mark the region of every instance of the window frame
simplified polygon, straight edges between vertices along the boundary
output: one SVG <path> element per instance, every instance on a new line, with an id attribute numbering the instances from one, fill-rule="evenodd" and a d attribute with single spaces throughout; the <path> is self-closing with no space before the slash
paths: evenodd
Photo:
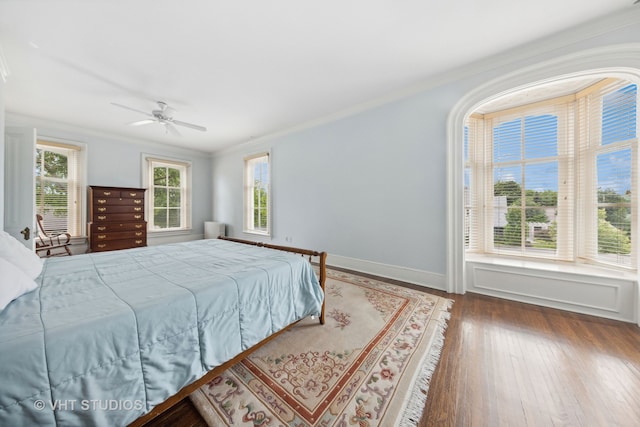
<path id="1" fill-rule="evenodd" d="M 86 222 L 87 218 L 86 207 L 87 196 L 86 192 L 87 178 L 87 144 L 85 143 L 46 136 L 38 136 L 34 149 L 36 151 L 42 147 L 56 148 L 59 150 L 67 150 L 74 153 L 75 157 L 74 161 L 68 163 L 68 168 L 75 165 L 71 173 L 68 169 L 68 175 L 74 175 L 70 182 L 75 182 L 74 196 L 73 198 L 75 206 L 73 210 L 75 213 L 72 220 L 75 224 L 75 227 L 69 227 L 69 215 L 67 215 L 67 231 L 71 236 L 73 243 L 73 239 L 85 239 L 87 236 Z M 36 212 L 38 210 L 37 195 L 34 187 L 34 204 Z M 70 201 L 68 201 L 68 212 L 72 211 Z M 68 194 L 72 192 L 69 188 L 69 184 L 67 182 Z M 34 179 L 35 184 L 38 180 L 37 174 Z M 35 173 L 35 163 L 34 165 L 34 175 Z M 66 181 L 69 182 L 69 176 Z M 56 152 L 53 150 L 46 150 L 51 151 Z"/>
<path id="2" fill-rule="evenodd" d="M 248 234 L 271 237 L 272 229 L 272 204 L 271 177 L 272 171 L 270 151 L 265 151 L 245 156 L 243 160 L 243 232 Z M 266 158 L 267 171 L 266 176 L 267 183 L 260 186 L 266 190 L 267 201 L 266 212 L 267 216 L 266 229 L 261 229 L 256 226 L 254 217 L 255 205 L 254 207 L 255 179 L 254 171 L 250 168 L 255 162 L 255 160 Z"/>
<path id="3" fill-rule="evenodd" d="M 192 232 L 192 162 L 188 160 L 174 158 L 150 154 L 142 154 L 143 186 L 147 190 L 146 205 L 146 210 L 147 230 L 148 234 L 159 235 L 184 234 Z M 155 190 L 154 179 L 154 168 L 161 166 L 173 168 L 180 170 L 181 193 L 180 202 L 181 200 L 180 213 L 182 226 L 169 228 L 155 228 L 154 215 L 155 210 L 154 199 Z"/>
<path id="4" fill-rule="evenodd" d="M 542 102 L 548 105 L 567 105 L 565 126 L 572 131 L 567 139 L 568 149 L 561 148 L 562 141 L 558 140 L 558 165 L 559 169 L 558 202 L 555 209 L 559 209 L 562 202 L 571 212 L 562 219 L 558 215 L 558 221 L 569 221 L 570 229 L 563 240 L 558 236 L 555 256 L 536 256 L 500 250 L 494 246 L 493 232 L 489 233 L 489 227 L 493 225 L 493 176 L 495 168 L 493 160 L 478 156 L 477 149 L 466 137 L 472 134 L 469 123 L 476 119 L 479 123 L 473 127 L 484 127 L 483 144 L 491 144 L 489 152 L 493 153 L 493 117 L 509 117 L 513 110 L 522 110 L 520 117 L 538 114 L 538 103 L 527 104 L 511 109 L 483 115 L 473 113 L 466 118 L 463 134 L 464 146 L 462 172 L 471 174 L 469 189 L 463 193 L 464 252 L 498 257 L 537 261 L 565 261 L 630 271 L 636 271 L 638 267 L 637 217 L 639 208 L 637 195 L 639 166 L 638 161 L 639 125 L 637 124 L 635 138 L 605 146 L 601 144 L 597 147 L 581 148 L 584 143 L 580 138 L 581 126 L 593 127 L 593 123 L 578 123 L 580 101 L 589 102 L 590 87 L 575 94 L 574 99 L 567 103 L 567 96 L 561 96 Z M 597 213 L 599 209 L 597 200 L 598 192 L 597 185 L 590 189 L 579 184 L 580 170 L 586 168 L 596 173 L 595 166 L 598 154 L 617 150 L 621 147 L 632 149 L 632 201 L 626 205 L 631 205 L 631 249 L 629 266 L 619 262 L 607 262 L 598 249 Z M 617 85 L 640 85 L 635 79 L 617 78 Z M 567 178 L 570 173 L 571 188 L 562 192 L 560 182 Z M 467 224 L 476 226 L 474 233 L 476 241 L 472 241 L 472 233 L 465 233 Z M 636 96 L 636 124 L 640 122 L 637 111 L 640 98 L 640 90 Z M 599 117 L 603 114 L 602 103 L 603 95 L 599 95 Z M 474 206 L 466 201 L 475 199 L 481 203 Z M 558 133 L 561 125 L 559 116 Z M 477 188 L 477 180 L 482 188 Z M 566 155 L 562 156 L 561 151 L 565 151 Z M 592 91 L 599 91 L 599 86 Z M 485 146 L 480 151 L 487 151 Z M 614 90 L 622 90 L 622 86 Z"/>

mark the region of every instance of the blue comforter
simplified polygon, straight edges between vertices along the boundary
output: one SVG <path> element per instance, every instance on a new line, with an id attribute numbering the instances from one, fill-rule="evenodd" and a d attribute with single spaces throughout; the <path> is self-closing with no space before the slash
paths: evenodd
<path id="1" fill-rule="evenodd" d="M 41 286 L 16 300 L 0 313 L 0 426 L 41 425 L 115 426 L 128 424 L 207 372 L 293 322 L 320 312 L 323 294 L 313 269 L 303 257 L 278 251 L 219 240 L 201 240 L 190 242 L 118 251 L 48 259 L 38 280 Z"/>

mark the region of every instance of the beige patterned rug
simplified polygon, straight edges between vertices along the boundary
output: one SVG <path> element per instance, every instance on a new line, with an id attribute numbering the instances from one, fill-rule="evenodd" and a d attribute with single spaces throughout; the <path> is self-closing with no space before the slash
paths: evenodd
<path id="1" fill-rule="evenodd" d="M 429 294 L 329 269 L 326 284 L 326 324 L 320 326 L 317 320 L 305 319 L 286 332 L 193 393 L 190 398 L 210 426 L 409 426 L 416 425 L 424 407 L 430 378 L 439 358 L 452 301 Z"/>

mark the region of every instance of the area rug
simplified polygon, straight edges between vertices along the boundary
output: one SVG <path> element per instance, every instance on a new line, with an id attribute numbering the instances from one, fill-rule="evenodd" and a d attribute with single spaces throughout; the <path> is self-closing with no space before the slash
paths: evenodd
<path id="1" fill-rule="evenodd" d="M 190 398 L 209 426 L 407 426 L 418 425 L 426 400 L 429 382 L 439 358 L 452 301 L 423 292 L 329 269 L 326 284 L 326 324 L 321 326 L 316 319 L 305 319 L 193 393 Z"/>

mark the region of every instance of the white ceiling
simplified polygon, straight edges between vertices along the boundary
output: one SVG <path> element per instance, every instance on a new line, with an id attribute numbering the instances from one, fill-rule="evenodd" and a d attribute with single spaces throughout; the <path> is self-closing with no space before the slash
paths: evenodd
<path id="1" fill-rule="evenodd" d="M 126 137 L 179 145 L 205 151 L 213 151 L 315 120 L 420 84 L 430 77 L 598 17 L 633 7 L 633 0 L 322 0 L 227 0 L 66 0 L 0 0 L 0 44 L 10 73 L 5 86 L 6 112 L 26 115 Z M 112 102 L 151 112 L 156 100 L 163 100 L 176 110 L 175 119 L 208 127 L 207 133 L 180 127 L 181 138 L 166 134 L 164 128 L 157 124 L 135 127 L 126 124 L 144 118 L 142 114 L 112 106 Z"/>

